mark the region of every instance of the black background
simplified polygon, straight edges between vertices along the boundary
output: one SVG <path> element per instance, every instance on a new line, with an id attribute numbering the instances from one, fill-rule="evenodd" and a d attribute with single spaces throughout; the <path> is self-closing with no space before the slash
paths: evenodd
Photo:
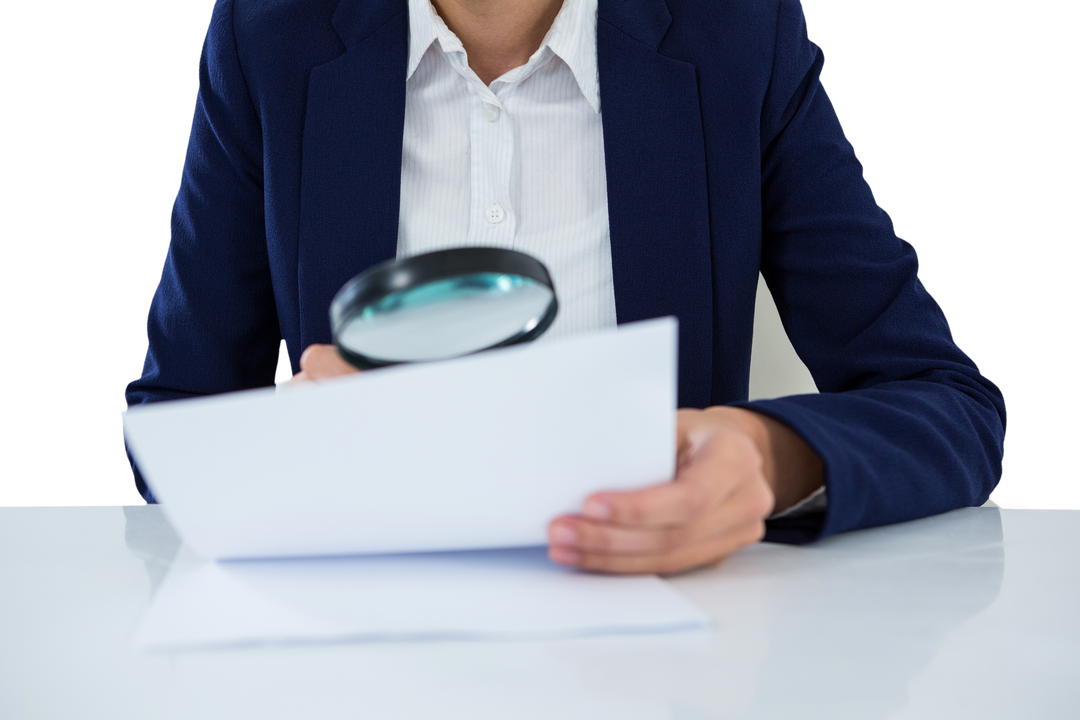
<path id="1" fill-rule="evenodd" d="M 813 38 L 823 44 L 830 60 L 824 77 L 881 202 L 892 213 L 900 233 L 920 247 L 924 279 L 944 305 L 961 343 L 1008 393 L 1012 415 L 1007 475 L 996 499 L 1005 504 L 1076 504 L 1043 460 L 1065 435 L 1040 418 L 1035 399 L 1054 390 L 1051 370 L 1039 371 L 1031 359 L 1052 363 L 1060 353 L 1037 331 L 1035 320 L 1056 307 L 1054 293 L 1034 272 L 1043 241 L 1052 232 L 1041 217 L 1047 215 L 1031 197 L 1039 175 L 1027 166 L 1030 142 L 1023 124 L 1041 102 L 1038 92 L 1026 82 L 998 18 L 943 12 L 939 6 L 807 0 Z M 108 194 L 122 197 L 125 211 L 118 220 L 117 268 L 119 295 L 102 376 L 109 406 L 119 408 L 122 384 L 137 373 L 143 344 L 143 319 L 166 241 L 165 220 L 176 184 L 194 88 L 195 62 L 209 3 L 180 3 L 163 26 L 123 38 L 123 44 L 145 59 L 146 81 L 129 84 L 133 90 L 113 102 L 125 123 L 133 119 L 139 130 L 114 137 L 113 161 L 119 178 Z M 111 473 L 85 479 L 77 485 L 37 486 L 32 501 L 49 502 L 136 500 L 111 423 L 103 423 L 102 467 L 112 467 Z"/>

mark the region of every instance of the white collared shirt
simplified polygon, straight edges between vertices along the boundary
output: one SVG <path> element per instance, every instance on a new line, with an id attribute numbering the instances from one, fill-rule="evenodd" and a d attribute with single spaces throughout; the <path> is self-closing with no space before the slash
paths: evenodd
<path id="1" fill-rule="evenodd" d="M 462 246 L 496 246 L 522 251 L 541 259 L 551 274 L 560 306 L 555 323 L 537 342 L 609 328 L 616 325 L 596 47 L 597 0 L 566 0 L 541 45 L 525 65 L 506 72 L 487 87 L 470 68 L 463 45 L 426 0 L 409 0 L 409 39 L 397 257 Z M 823 511 L 827 504 L 826 490 L 821 488 L 776 518 Z"/>
<path id="2" fill-rule="evenodd" d="M 550 270 L 560 305 L 558 317 L 542 340 L 610 328 L 616 324 L 607 205 L 606 178 L 596 53 L 596 0 L 566 0 L 542 44 L 525 65 L 511 70 L 486 86 L 470 68 L 463 45 L 435 11 L 429 0 L 409 0 L 409 42 L 397 257 L 460 246 L 496 246 L 522 251 L 539 258 Z"/>

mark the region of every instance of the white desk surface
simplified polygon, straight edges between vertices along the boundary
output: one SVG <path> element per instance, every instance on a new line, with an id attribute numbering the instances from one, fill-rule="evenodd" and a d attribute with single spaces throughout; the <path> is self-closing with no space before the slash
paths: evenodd
<path id="1" fill-rule="evenodd" d="M 759 545 L 742 552 L 720 567 L 675 578 L 674 586 L 715 618 L 711 631 L 521 643 L 442 642 L 311 645 L 142 655 L 131 647 L 132 632 L 179 544 L 156 507 L 129 508 L 0 508 L 0 719 L 32 718 L 260 718 L 389 718 L 695 720 L 722 718 L 921 718 L 1080 719 L 1080 512 L 968 509 L 912 523 L 842 535 L 808 547 Z"/>

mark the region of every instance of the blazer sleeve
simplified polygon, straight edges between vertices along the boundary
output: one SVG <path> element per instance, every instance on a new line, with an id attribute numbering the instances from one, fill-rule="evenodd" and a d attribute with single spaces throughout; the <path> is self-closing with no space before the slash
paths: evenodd
<path id="1" fill-rule="evenodd" d="M 200 61 L 200 85 L 181 185 L 172 213 L 171 240 L 161 279 L 152 302 L 148 322 L 148 346 L 142 376 L 127 387 L 126 398 L 129 407 L 145 403 L 245 389 L 273 384 L 281 337 L 274 300 L 264 226 L 261 127 L 242 72 L 233 32 L 233 0 L 219 0 L 215 7 Z M 135 467 L 138 488 L 146 499 L 153 500 Z"/>
<path id="2" fill-rule="evenodd" d="M 819 80 L 824 56 L 808 39 L 799 1 L 781 0 L 772 74 L 761 117 L 763 232 L 761 269 L 794 347 L 811 372 L 821 393 L 743 404 L 780 420 L 797 432 L 824 461 L 828 502 L 824 514 L 769 521 L 766 540 L 803 542 L 842 531 L 908 520 L 985 502 L 1000 477 L 1006 411 L 1001 393 L 954 343 L 944 316 L 918 279 L 914 248 L 895 236 L 890 218 L 877 205 Z"/>

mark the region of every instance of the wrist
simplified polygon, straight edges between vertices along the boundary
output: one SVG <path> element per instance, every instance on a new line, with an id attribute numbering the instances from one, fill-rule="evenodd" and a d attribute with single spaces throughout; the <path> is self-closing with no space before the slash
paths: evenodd
<path id="1" fill-rule="evenodd" d="M 775 498 L 774 514 L 785 510 L 806 498 L 824 484 L 824 467 L 821 460 L 797 433 L 783 423 L 769 416 L 749 409 L 724 406 L 716 406 L 703 411 L 716 421 L 742 433 L 752 440 L 761 455 L 763 472 Z"/>

